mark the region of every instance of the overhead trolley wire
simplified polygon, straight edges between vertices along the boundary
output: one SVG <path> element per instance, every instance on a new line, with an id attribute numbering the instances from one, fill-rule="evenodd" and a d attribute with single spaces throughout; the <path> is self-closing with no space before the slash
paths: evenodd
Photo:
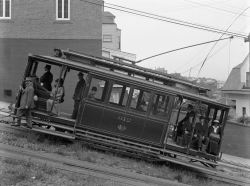
<path id="1" fill-rule="evenodd" d="M 91 2 L 86 0 L 82 0 L 82 1 L 95 5 L 100 6 L 123 12 L 140 16 L 145 17 L 156 20 L 167 22 L 175 24 L 192 28 L 200 29 L 201 30 L 208 31 L 221 34 L 223 33 L 225 35 L 234 36 L 236 37 L 245 39 L 249 37 L 248 36 L 243 34 L 232 32 L 230 32 L 215 28 L 203 25 L 196 24 L 180 20 L 162 16 L 150 13 L 137 10 L 121 6 L 109 3 L 104 3 L 108 5 L 104 5 L 99 3 Z"/>
<path id="2" fill-rule="evenodd" d="M 182 74 L 187 72 L 191 69 L 189 68 L 193 69 L 196 68 L 203 63 L 203 62 L 204 61 L 200 62 L 188 68 L 184 68 L 187 69 L 179 73 L 181 73 Z M 211 55 L 208 55 L 210 56 L 206 59 L 209 59 L 216 55 L 218 53 L 228 45 L 229 44 L 225 44 L 221 47 L 215 52 Z"/>
<path id="3" fill-rule="evenodd" d="M 141 11 L 134 9 L 129 8 L 122 6 L 109 3 L 105 3 L 105 4 L 117 7 L 122 8 L 126 10 L 137 12 L 144 14 L 145 14 L 147 18 L 148 16 L 146 15 L 153 16 L 156 18 L 156 20 L 160 20 L 172 23 L 190 27 L 204 30 L 219 33 L 223 33 L 227 35 L 235 36 L 236 37 L 247 38 L 247 35 L 244 35 L 239 33 L 229 32 L 225 32 L 224 30 L 211 27 L 204 25 L 193 23 L 181 20 L 176 19 L 163 16 L 162 16 L 155 14 L 150 13 L 143 11 Z M 110 8 L 109 6 L 105 6 L 105 7 Z M 139 16 L 145 16 L 143 15 L 139 14 L 141 15 Z M 128 12 L 131 13 L 133 14 L 133 12 Z M 148 17 L 151 18 L 153 17 Z M 163 19 L 165 20 L 162 20 Z"/>
<path id="4" fill-rule="evenodd" d="M 215 42 L 213 46 L 212 46 L 210 50 L 203 61 L 202 65 L 201 66 L 197 75 L 197 77 L 198 77 L 202 69 L 210 54 L 213 50 L 217 44 L 218 42 L 219 41 Z M 250 7 L 245 8 L 238 16 L 235 17 L 235 18 L 232 22 L 227 28 L 226 31 L 228 31 L 228 30 L 235 22 L 244 12 L 250 8 Z M 222 33 L 218 40 L 222 38 L 222 37 L 226 34 Z"/>
<path id="5" fill-rule="evenodd" d="M 194 4 L 208 8 L 217 10 L 225 12 L 236 15 L 238 15 L 238 13 L 237 12 L 228 10 L 221 8 L 209 5 L 210 4 L 206 4 L 190 0 L 184 0 L 184 1 Z M 247 14 L 243 14 L 241 15 L 249 18 L 250 18 L 250 16 L 246 15 Z M 240 10 L 242 10 L 241 8 Z"/>

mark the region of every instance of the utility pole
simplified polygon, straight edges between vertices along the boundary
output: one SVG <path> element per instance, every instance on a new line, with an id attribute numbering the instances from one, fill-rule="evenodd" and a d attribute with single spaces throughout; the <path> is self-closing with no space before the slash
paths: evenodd
<path id="1" fill-rule="evenodd" d="M 249 45 L 249 49 L 248 49 L 249 51 L 248 56 L 249 63 L 249 67 L 248 71 L 249 69 L 247 80 L 249 81 L 250 79 L 250 32 L 248 36 L 245 40 L 246 43 L 247 41 Z M 250 86 L 250 82 L 248 82 L 248 85 L 246 86 Z"/>
<path id="2" fill-rule="evenodd" d="M 244 39 L 246 40 L 244 41 L 249 43 L 249 51 L 248 55 L 249 61 L 249 71 L 247 72 L 246 73 L 246 87 L 249 88 L 250 87 L 250 34 L 249 32 L 248 38 Z M 246 110 L 243 110 L 243 122 L 245 125 L 245 120 Z"/>

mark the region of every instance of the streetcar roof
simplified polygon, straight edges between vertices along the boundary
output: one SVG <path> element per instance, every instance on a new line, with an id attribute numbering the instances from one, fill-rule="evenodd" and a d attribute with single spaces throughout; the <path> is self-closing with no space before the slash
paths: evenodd
<path id="1" fill-rule="evenodd" d="M 192 99 L 197 100 L 211 104 L 212 104 L 216 106 L 227 108 L 231 108 L 229 106 L 221 103 L 219 103 L 214 100 L 207 97 L 188 92 L 177 88 L 166 85 L 160 84 L 153 82 L 148 81 L 144 79 L 137 78 L 118 73 L 113 71 L 109 71 L 102 68 L 100 68 L 86 64 L 76 61 L 55 57 L 50 56 L 34 55 L 30 55 L 29 57 L 46 62 L 53 64 L 61 65 L 65 65 L 87 71 L 94 72 L 94 74 L 105 77 L 116 76 L 116 79 L 122 81 L 126 80 L 127 83 L 135 84 L 141 86 L 143 85 L 145 88 L 150 89 L 154 89 L 155 91 L 166 92 L 170 94 L 179 95 Z"/>
<path id="2" fill-rule="evenodd" d="M 122 61 L 118 61 L 113 59 L 102 57 L 93 56 L 88 54 L 80 53 L 69 50 L 63 50 L 63 53 L 67 56 L 76 56 L 79 58 L 86 59 L 97 62 L 98 64 L 102 63 L 103 64 L 108 65 L 111 67 L 123 69 L 129 72 L 133 72 L 145 75 L 146 76 L 153 76 L 153 77 L 172 82 L 177 83 L 191 87 L 204 91 L 209 91 L 210 89 L 194 84 L 192 82 L 185 80 L 180 79 L 168 74 L 164 73 L 151 69 L 143 67 L 133 64 L 127 63 Z M 125 59 L 126 60 L 132 63 L 134 61 L 132 61 Z"/>

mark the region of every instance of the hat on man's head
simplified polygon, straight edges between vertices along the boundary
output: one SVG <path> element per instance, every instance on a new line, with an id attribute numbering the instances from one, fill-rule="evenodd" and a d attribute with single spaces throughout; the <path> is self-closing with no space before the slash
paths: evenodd
<path id="1" fill-rule="evenodd" d="M 51 65 L 46 65 L 45 68 L 49 70 L 51 69 Z"/>
<path id="2" fill-rule="evenodd" d="M 79 71 L 78 76 L 83 76 L 83 74 L 84 73 L 80 72 Z"/>

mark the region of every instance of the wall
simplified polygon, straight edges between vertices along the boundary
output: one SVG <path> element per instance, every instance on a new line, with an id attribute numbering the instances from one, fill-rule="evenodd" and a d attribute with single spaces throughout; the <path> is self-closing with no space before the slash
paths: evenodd
<path id="1" fill-rule="evenodd" d="M 28 39 L 0 39 L 0 100 L 3 101 L 14 102 L 16 90 L 21 82 L 29 53 L 38 54 L 49 55 L 53 53 L 53 48 L 58 47 L 65 49 L 68 48 L 82 52 L 100 56 L 101 54 L 101 40 L 83 40 L 85 39 L 77 40 L 50 40 Z M 12 96 L 4 96 L 4 89 L 8 89 L 12 90 Z"/>
<path id="2" fill-rule="evenodd" d="M 250 116 L 250 95 L 238 94 L 227 94 L 226 97 L 231 100 L 236 100 L 236 117 L 241 117 L 242 115 L 242 107 L 246 107 L 246 112 L 247 116 Z"/>
<path id="3" fill-rule="evenodd" d="M 0 20 L 0 38 L 10 38 L 47 39 L 101 39 L 102 29 L 102 7 L 98 6 L 79 0 L 71 0 L 70 21 L 56 21 L 56 0 L 16 0 L 12 2 L 12 10 L 11 8 L 12 15 L 11 20 Z M 91 0 L 94 2 L 102 3 L 102 1 L 98 0 Z"/>
<path id="4" fill-rule="evenodd" d="M 69 48 L 76 51 L 87 53 L 92 55 L 101 56 L 102 42 L 102 7 L 91 4 L 81 0 L 71 0 L 70 16 L 70 20 L 66 21 L 56 21 L 56 0 L 12 0 L 11 13 L 11 20 L 0 20 L 0 100 L 3 101 L 14 102 L 16 90 L 21 82 L 27 60 L 28 53 L 48 55 L 52 54 L 54 48 L 60 48 L 65 49 Z M 4 90 L 12 90 L 12 95 L 10 96 L 4 95 Z M 95 3 L 104 3 L 100 0 L 91 0 Z"/>
<path id="5" fill-rule="evenodd" d="M 240 67 L 240 72 L 241 82 L 247 83 L 246 82 L 246 72 L 249 72 L 249 54 L 245 59 L 243 63 L 242 64 L 241 69 Z"/>
<path id="6" fill-rule="evenodd" d="M 112 35 L 112 42 L 103 42 L 103 47 L 106 48 L 112 49 L 115 50 L 120 50 L 120 46 L 119 46 L 121 35 L 121 30 L 117 28 L 117 25 L 115 24 L 103 24 L 102 29 L 103 29 L 102 31 L 102 35 Z"/>

